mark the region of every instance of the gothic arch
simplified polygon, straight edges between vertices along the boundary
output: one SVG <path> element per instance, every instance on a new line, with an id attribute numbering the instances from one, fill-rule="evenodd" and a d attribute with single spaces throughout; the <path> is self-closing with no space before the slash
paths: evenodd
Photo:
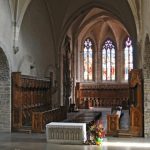
<path id="1" fill-rule="evenodd" d="M 76 47 L 79 43 L 80 42 L 76 40 L 77 37 L 75 36 L 78 31 L 77 32 L 77 28 L 80 29 L 81 29 L 83 24 L 81 24 L 88 13 L 94 8 L 104 10 L 111 16 L 112 15 L 116 21 L 117 19 L 118 21 L 119 22 L 121 23 L 119 24 L 124 26 L 124 33 L 125 31 L 128 35 L 129 33 L 131 38 L 132 37 L 133 46 L 136 51 L 134 51 L 134 61 L 133 63 L 135 67 L 136 65 L 137 67 L 138 63 L 135 58 L 136 57 L 137 57 L 138 50 L 137 45 L 137 28 L 135 20 L 131 7 L 128 1 L 122 1 L 121 4 L 119 0 L 119 5 L 122 5 L 122 7 L 118 7 L 113 4 L 113 1 L 112 4 L 113 7 L 109 7 L 112 5 L 110 4 L 109 6 L 107 0 L 103 1 L 103 0 L 101 2 L 93 1 L 95 2 L 86 3 L 83 5 L 82 5 L 77 9 L 67 18 L 65 19 L 68 20 L 64 24 L 62 33 L 58 42 L 59 47 L 58 47 L 60 52 L 62 50 L 63 40 L 65 36 L 68 32 L 72 31 L 73 31 L 73 37 L 72 36 L 73 49 L 74 49 L 78 48 Z M 121 13 L 123 10 L 126 11 L 126 15 Z M 73 30 L 73 24 L 75 24 L 75 27 L 74 32 Z M 119 9 L 122 8 L 123 6 L 123 9 Z M 90 21 L 89 19 L 86 20 Z M 84 35 L 83 32 L 82 35 Z M 117 33 L 112 33 L 115 34 Z M 115 39 L 118 40 L 120 39 Z M 117 12 L 116 10 L 117 8 Z M 78 61 L 77 59 L 76 61 Z M 118 48 L 118 45 L 117 46 Z"/>
<path id="2" fill-rule="evenodd" d="M 20 27 L 24 16 L 28 7 L 32 0 L 26 0 L 22 9 L 18 20 L 17 25 L 18 26 Z"/>
<path id="3" fill-rule="evenodd" d="M 111 11 L 114 15 L 115 16 L 119 19 L 118 20 L 124 24 L 127 29 L 130 34 L 131 32 L 131 34 L 136 41 L 137 36 L 136 27 L 136 26 L 133 14 L 132 13 L 129 3 L 127 1 L 123 1 L 121 5 L 125 5 L 126 7 L 126 19 L 122 17 L 124 16 L 122 16 L 117 14 L 122 14 L 121 11 L 123 10 L 119 9 L 120 13 L 116 12 L 115 8 L 114 10 L 108 5 L 106 4 L 109 2 L 94 2 L 88 3 L 82 6 L 69 16 L 71 17 L 69 17 L 64 25 L 62 33 L 60 37 L 60 41 L 59 42 L 60 50 L 63 42 L 63 40 L 66 34 L 68 29 L 69 29 L 71 25 L 74 21 L 75 20 L 79 17 L 78 16 L 87 14 L 91 9 L 96 8 L 102 8 L 108 10 L 106 11 Z M 123 21 L 126 20 L 127 20 L 128 18 L 128 21 Z"/>
<path id="4" fill-rule="evenodd" d="M 17 0 L 13 1 L 11 0 L 9 0 L 9 3 L 12 17 L 12 21 L 15 22 L 16 22 L 17 27 L 20 28 L 23 18 L 29 5 L 32 0 L 25 0 L 23 4 L 20 5 L 18 1 L 17 3 Z M 15 13 L 19 11 L 19 8 L 23 8 L 20 10 L 20 15 L 17 14 L 19 13 Z M 21 6 L 22 5 L 24 6 Z"/>
<path id="5" fill-rule="evenodd" d="M 137 0 L 139 1 L 133 0 L 128 0 L 128 2 L 132 11 L 134 18 L 137 31 L 137 36 L 138 34 L 137 38 L 139 39 L 137 39 L 139 42 L 140 38 L 140 34 L 142 27 L 142 21 L 140 21 L 141 19 L 141 14 L 142 16 L 141 10 L 141 6 L 142 0 Z"/>

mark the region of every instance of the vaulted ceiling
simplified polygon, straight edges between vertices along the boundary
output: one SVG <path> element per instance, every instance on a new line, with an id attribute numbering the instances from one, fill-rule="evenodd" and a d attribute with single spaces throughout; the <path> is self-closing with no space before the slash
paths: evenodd
<path id="1" fill-rule="evenodd" d="M 87 37 L 84 36 L 90 36 L 94 37 L 95 41 L 97 41 L 97 42 L 102 39 L 104 40 L 106 36 L 112 37 L 116 42 L 117 44 L 119 40 L 121 36 L 122 37 L 123 35 L 128 36 L 129 34 L 123 24 L 115 17 L 112 14 L 105 10 L 98 8 L 94 8 L 90 10 L 84 17 L 80 17 L 75 21 L 70 30 L 72 30 L 72 33 L 75 33 L 75 39 L 79 37 L 77 36 L 81 36 L 78 38 L 82 39 Z"/>
<path id="2" fill-rule="evenodd" d="M 80 15 L 80 18 L 81 23 L 79 24 L 81 28 L 86 22 L 93 18 L 90 16 L 95 16 L 101 14 L 100 9 L 94 10 L 93 10 L 85 4 L 87 3 L 89 4 L 93 3 L 93 9 L 95 4 L 95 7 L 97 7 L 97 3 L 100 3 L 102 7 L 103 8 L 113 12 L 113 14 L 120 18 L 120 22 L 121 22 L 126 25 L 127 30 L 131 33 L 133 32 L 137 34 L 139 34 L 141 26 L 141 0 L 110 0 L 100 0 L 102 1 L 96 0 L 93 1 L 89 0 L 88 1 L 82 0 L 84 1 L 65 0 L 61 1 L 57 0 L 43 0 L 47 6 L 47 7 L 49 11 L 49 15 L 52 16 L 54 25 L 55 27 L 55 24 L 60 24 L 61 25 L 61 29 L 65 32 L 66 32 L 74 20 Z M 11 12 L 12 14 L 12 22 L 14 22 L 14 26 L 17 28 L 16 32 L 19 32 L 20 27 L 25 13 L 26 13 L 28 6 L 32 0 L 9 0 Z M 106 24 L 110 29 L 116 26 L 116 21 L 115 19 L 111 20 L 109 19 L 111 18 L 105 15 L 101 15 L 101 18 L 98 18 L 94 21 L 93 21 L 91 25 L 89 24 L 92 28 L 92 24 L 97 23 L 98 23 L 97 26 L 102 25 L 102 22 Z M 57 20 L 57 23 L 55 22 L 55 18 L 59 18 L 59 23 Z M 119 32 L 119 28 L 116 27 L 116 28 L 115 32 Z M 135 21 L 136 30 L 133 25 Z M 89 9 L 90 9 L 92 10 L 90 12 Z M 88 15 L 87 16 L 87 12 L 88 10 Z M 60 29 L 58 26 L 58 30 Z M 135 37 L 136 39 L 136 35 L 134 35 Z M 133 16 L 131 14 L 132 12 Z"/>

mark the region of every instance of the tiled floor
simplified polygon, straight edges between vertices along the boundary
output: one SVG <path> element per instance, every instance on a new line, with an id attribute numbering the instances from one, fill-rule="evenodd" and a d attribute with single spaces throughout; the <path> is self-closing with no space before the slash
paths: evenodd
<path id="1" fill-rule="evenodd" d="M 30 134 L 22 133 L 10 133 L 12 134 L 6 133 L 0 133 L 0 150 L 150 150 L 150 139 L 148 138 L 111 138 L 113 137 L 105 138 L 102 145 L 103 146 L 91 145 L 71 145 L 55 144 L 51 144 L 46 142 L 46 135 L 44 134 L 38 134 L 34 133 Z"/>

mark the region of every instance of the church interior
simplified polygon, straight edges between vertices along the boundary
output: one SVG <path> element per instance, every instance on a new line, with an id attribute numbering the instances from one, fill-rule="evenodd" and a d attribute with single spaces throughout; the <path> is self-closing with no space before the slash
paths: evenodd
<path id="1" fill-rule="evenodd" d="M 58 150 L 62 149 L 79 150 L 120 150 L 150 149 L 150 64 L 150 41 L 149 37 L 150 31 L 149 19 L 150 9 L 150 0 L 144 0 L 61 0 L 0 0 L 0 149 L 5 150 L 11 149 L 14 150 L 44 150 L 53 149 Z M 99 139 L 102 141 L 97 144 Z M 96 126 L 100 127 L 99 131 Z"/>

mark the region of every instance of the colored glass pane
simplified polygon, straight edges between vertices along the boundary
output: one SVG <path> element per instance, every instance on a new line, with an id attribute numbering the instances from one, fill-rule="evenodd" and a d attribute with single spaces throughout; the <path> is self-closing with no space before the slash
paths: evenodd
<path id="1" fill-rule="evenodd" d="M 128 75 L 130 70 L 133 69 L 133 48 L 131 39 L 128 37 L 125 43 L 124 54 L 124 76 L 125 80 L 128 80 Z"/>
<path id="2" fill-rule="evenodd" d="M 84 57 L 83 55 L 84 59 L 84 80 L 92 80 L 93 78 L 93 56 L 92 43 L 88 38 L 84 43 Z"/>
<path id="3" fill-rule="evenodd" d="M 111 70 L 112 80 L 115 80 L 115 51 L 114 47 L 111 51 Z"/>
<path id="4" fill-rule="evenodd" d="M 106 65 L 106 61 L 107 63 L 106 58 L 106 51 L 107 50 L 103 49 L 102 54 L 102 72 L 103 74 L 102 79 L 105 80 L 106 80 L 106 67 L 107 69 Z"/>
<path id="5" fill-rule="evenodd" d="M 109 80 L 107 81 L 111 80 L 115 80 L 115 48 L 111 40 L 107 40 L 103 46 L 102 53 L 102 80 Z"/>

